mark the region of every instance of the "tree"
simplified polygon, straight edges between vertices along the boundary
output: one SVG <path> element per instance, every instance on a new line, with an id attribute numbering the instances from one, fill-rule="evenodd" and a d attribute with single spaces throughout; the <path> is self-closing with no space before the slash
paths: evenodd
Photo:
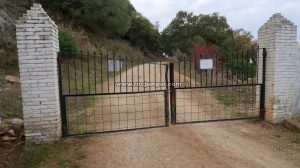
<path id="1" fill-rule="evenodd" d="M 47 9 L 51 9 L 57 11 L 59 11 L 66 19 L 66 17 L 70 17 L 72 13 L 70 13 L 74 10 L 79 9 L 83 7 L 84 3 L 85 0 L 39 0 L 39 2 L 43 4 L 43 6 L 47 8 Z"/>
<path id="2" fill-rule="evenodd" d="M 157 30 L 158 32 L 160 27 L 160 22 L 158 21 L 155 22 L 155 27 Z"/>
<path id="3" fill-rule="evenodd" d="M 77 9 L 72 12 L 75 17 L 80 19 L 81 23 L 92 30 L 92 31 L 100 33 L 104 33 L 111 36 L 117 36 L 126 34 L 129 29 L 131 25 L 131 15 L 130 2 L 127 0 L 86 0 L 83 4 L 83 8 Z"/>
<path id="4" fill-rule="evenodd" d="M 254 65 L 253 65 L 256 69 L 257 61 L 257 52 L 255 51 L 258 45 L 257 42 L 252 35 L 251 32 L 247 31 L 243 29 L 238 29 L 234 31 L 234 47 L 236 51 L 243 51 L 245 56 L 249 59 L 244 62 L 250 62 L 249 58 L 252 62 Z M 252 74 L 257 71 L 251 69 L 251 73 L 249 74 Z M 255 74 L 254 75 L 255 77 Z"/>
<path id="5" fill-rule="evenodd" d="M 209 57 L 210 58 L 217 59 L 219 55 L 217 46 L 213 45 L 195 45 L 192 54 L 192 60 L 193 62 L 197 61 L 197 59 Z"/>
<path id="6" fill-rule="evenodd" d="M 190 54 L 191 50 L 195 45 L 208 44 L 208 45 L 213 44 L 218 46 L 222 49 L 229 49 L 233 45 L 232 40 L 233 36 L 233 32 L 228 24 L 226 19 L 224 16 L 220 16 L 217 12 L 209 15 L 199 15 L 197 16 L 192 13 L 189 13 L 184 11 L 180 11 L 172 21 L 169 25 L 162 33 L 162 40 L 163 47 L 169 50 L 174 50 L 179 49 L 183 52 Z"/>
<path id="7" fill-rule="evenodd" d="M 222 44 L 226 39 L 231 38 L 232 38 L 233 34 L 232 30 L 227 22 L 227 19 L 223 16 L 221 16 L 217 13 L 212 13 L 214 14 L 204 15 L 199 15 L 198 18 L 195 28 L 196 34 L 197 34 L 201 35 L 208 44 L 214 44 L 220 46 L 222 46 Z"/>
<path id="8" fill-rule="evenodd" d="M 257 46 L 257 42 L 254 39 L 250 32 L 247 31 L 243 29 L 238 29 L 234 31 L 234 46 L 235 50 L 238 50 L 249 49 Z"/>
<path id="9" fill-rule="evenodd" d="M 77 25 L 81 26 L 92 33 L 97 33 L 108 37 L 119 38 L 121 37 L 129 41 L 133 45 L 152 52 L 158 52 L 160 48 L 160 34 L 158 28 L 158 24 L 154 25 L 146 18 L 136 11 L 133 5 L 127 0 L 51 0 L 40 0 L 47 8 L 60 13 L 65 20 L 73 20 Z"/>
<path id="10" fill-rule="evenodd" d="M 144 17 L 139 13 L 135 12 L 134 16 L 133 17 L 131 26 L 128 32 L 126 33 L 125 38 L 126 39 L 132 43 L 132 45 L 141 47 L 144 50 L 148 50 L 154 52 L 159 51 L 160 48 L 159 39 L 160 34 L 159 33 L 155 26 L 146 18 Z"/>
<path id="11" fill-rule="evenodd" d="M 179 11 L 176 16 L 168 26 L 163 31 L 161 37 L 161 41 L 164 48 L 164 49 L 169 50 L 176 51 L 174 50 L 178 49 L 182 52 L 186 53 L 190 53 L 190 51 L 194 44 L 196 43 L 195 40 L 198 40 L 202 37 L 198 35 L 197 39 L 195 39 L 195 30 L 194 32 L 195 25 L 197 21 L 197 17 L 192 13 L 189 13 L 185 11 Z"/>

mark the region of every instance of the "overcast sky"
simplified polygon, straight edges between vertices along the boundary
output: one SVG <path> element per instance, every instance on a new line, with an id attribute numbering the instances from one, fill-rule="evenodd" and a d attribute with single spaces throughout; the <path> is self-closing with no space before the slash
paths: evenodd
<path id="1" fill-rule="evenodd" d="M 179 10 L 183 10 L 190 11 L 196 14 L 209 14 L 214 12 L 218 12 L 222 15 L 226 16 L 228 22 L 233 29 L 242 28 L 252 32 L 253 36 L 257 37 L 257 31 L 261 25 L 267 21 L 269 17 L 276 13 L 280 12 L 287 18 L 293 22 L 298 26 L 298 30 L 299 32 L 300 22 L 300 0 L 130 0 L 136 9 L 149 19 L 153 23 L 159 20 L 160 26 L 160 30 L 163 30 L 171 21 L 176 15 Z M 300 33 L 298 32 L 298 37 L 298 41 L 300 41 Z"/>

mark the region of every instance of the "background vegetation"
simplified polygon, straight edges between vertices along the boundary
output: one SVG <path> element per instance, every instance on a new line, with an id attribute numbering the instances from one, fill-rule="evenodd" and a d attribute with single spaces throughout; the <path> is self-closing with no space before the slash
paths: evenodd
<path id="1" fill-rule="evenodd" d="M 77 53 L 79 51 L 78 47 L 76 43 L 76 40 L 71 33 L 71 32 L 64 30 L 60 29 L 62 30 L 59 30 L 59 42 L 60 52 L 67 53 Z"/>
<path id="2" fill-rule="evenodd" d="M 224 54 L 239 50 L 246 49 L 255 46 L 256 42 L 250 32 L 248 32 L 242 29 L 234 30 L 230 27 L 225 16 L 221 16 L 217 13 L 214 13 L 206 15 L 200 14 L 201 15 L 196 15 L 190 12 L 184 11 L 179 11 L 176 16 L 169 25 L 165 28 L 161 34 L 161 43 L 163 48 L 169 51 L 175 51 L 178 49 L 182 52 L 187 54 L 191 54 L 192 50 L 195 45 L 213 45 L 218 46 L 220 52 Z"/>
<path id="3" fill-rule="evenodd" d="M 256 45 L 256 42 L 250 32 L 243 29 L 234 30 L 229 25 L 225 16 L 222 16 L 218 13 L 214 13 L 206 15 L 202 14 L 197 15 L 191 12 L 185 11 L 179 11 L 176 16 L 168 26 L 161 32 L 159 32 L 158 26 L 152 23 L 135 9 L 129 0 L 44 0 L 40 0 L 47 10 L 55 11 L 61 15 L 65 22 L 71 20 L 77 27 L 81 27 L 87 32 L 94 34 L 100 34 L 111 39 L 119 39 L 127 41 L 133 46 L 145 51 L 149 51 L 158 55 L 159 53 L 166 52 L 172 55 L 179 53 L 183 55 L 190 55 L 195 45 L 214 45 L 218 47 L 218 52 L 224 54 L 228 54 L 234 51 L 250 48 Z"/>
<path id="4" fill-rule="evenodd" d="M 75 27 L 81 27 L 88 33 L 93 34 L 97 34 L 106 37 L 110 39 L 118 39 L 127 41 L 131 43 L 134 47 L 138 47 L 139 49 L 146 50 L 154 52 L 158 52 L 160 48 L 159 41 L 159 37 L 160 35 L 157 28 L 146 18 L 136 11 L 132 4 L 127 0 L 55 0 L 51 1 L 47 0 L 40 0 L 44 7 L 49 10 L 54 11 L 62 16 L 63 22 L 67 22 L 72 21 Z"/>

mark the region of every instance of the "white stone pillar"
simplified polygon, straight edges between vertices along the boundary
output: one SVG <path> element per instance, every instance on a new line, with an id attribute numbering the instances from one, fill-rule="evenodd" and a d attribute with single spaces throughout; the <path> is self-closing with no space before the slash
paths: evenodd
<path id="1" fill-rule="evenodd" d="M 59 51 L 58 30 L 57 26 L 45 12 L 40 4 L 34 4 L 32 8 L 17 21 L 16 28 L 17 44 L 21 86 L 23 106 L 23 114 L 26 140 L 32 141 L 38 143 L 50 142 L 58 140 L 61 136 L 61 117 L 60 112 L 59 89 L 57 63 L 57 52 Z"/>
<path id="2" fill-rule="evenodd" d="M 298 101 L 296 111 L 293 115 L 294 118 L 296 118 L 300 117 L 300 45 L 299 43 L 298 50 L 298 57 L 297 55 L 298 61 L 297 60 L 298 67 L 297 65 L 298 73 L 298 86 L 297 86 L 299 89 L 298 97 Z"/>
<path id="3" fill-rule="evenodd" d="M 265 116 L 266 120 L 275 123 L 277 123 L 292 117 L 296 110 L 297 102 L 297 98 L 299 94 L 299 85 L 298 81 L 299 71 L 298 64 L 299 66 L 299 57 L 297 53 L 298 48 L 297 37 L 297 26 L 293 23 L 285 18 L 280 14 L 274 14 L 259 30 L 258 37 L 258 41 L 260 48 L 267 48 L 266 75 L 266 105 L 266 111 Z M 261 65 L 259 65 L 260 70 Z"/>

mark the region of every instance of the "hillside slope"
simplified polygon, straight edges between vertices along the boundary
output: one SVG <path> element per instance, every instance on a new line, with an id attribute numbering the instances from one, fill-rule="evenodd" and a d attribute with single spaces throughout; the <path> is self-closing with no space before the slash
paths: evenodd
<path id="1" fill-rule="evenodd" d="M 10 2 L 4 0 L 0 0 L 0 74 L 8 74 L 14 75 L 18 72 L 17 71 L 16 40 L 15 37 L 15 23 L 16 19 L 20 17 L 26 10 L 27 9 L 23 7 L 27 4 L 18 4 Z M 1 79 L 1 75 L 0 76 L 0 81 Z"/>
<path id="2" fill-rule="evenodd" d="M 110 54 L 118 56 L 119 55 L 130 57 L 139 58 L 144 57 L 144 52 L 139 49 L 140 48 L 133 47 L 130 43 L 119 38 L 108 38 L 98 33 L 94 33 L 90 31 L 87 31 L 83 28 L 78 26 L 79 24 L 72 20 L 66 20 L 62 19 L 62 16 L 57 15 L 55 11 L 45 9 L 49 15 L 56 23 L 59 27 L 59 29 L 70 32 L 76 40 L 77 45 L 79 50 L 83 50 L 83 52 L 95 52 L 99 53 L 101 52 Z M 8 2 L 4 0 L 0 0 L 0 73 L 3 79 L 4 75 L 18 75 L 17 64 L 17 58 L 15 32 L 15 22 L 22 14 L 26 12 L 26 7 L 29 5 L 24 1 L 19 1 L 19 3 L 14 3 Z"/>
<path id="3" fill-rule="evenodd" d="M 28 5 L 28 0 L 21 0 L 10 2 L 6 0 L 0 0 L 0 96 L 0 119 L 13 118 L 15 117 L 22 118 L 22 105 L 20 89 L 20 83 L 10 83 L 4 79 L 7 74 L 8 75 L 19 76 L 18 63 L 15 26 L 15 21 L 26 12 Z M 144 51 L 140 50 L 140 48 L 132 46 L 131 43 L 120 38 L 109 38 L 99 33 L 94 33 L 91 31 L 86 30 L 73 20 L 71 19 L 63 19 L 63 15 L 58 15 L 57 12 L 50 9 L 44 8 L 48 14 L 55 22 L 59 27 L 59 31 L 66 31 L 72 34 L 76 42 L 78 51 L 89 52 L 91 53 L 96 52 L 97 54 L 101 53 L 111 55 L 130 58 L 141 58 L 148 57 L 155 58 L 155 56 L 150 54 L 145 55 Z"/>

